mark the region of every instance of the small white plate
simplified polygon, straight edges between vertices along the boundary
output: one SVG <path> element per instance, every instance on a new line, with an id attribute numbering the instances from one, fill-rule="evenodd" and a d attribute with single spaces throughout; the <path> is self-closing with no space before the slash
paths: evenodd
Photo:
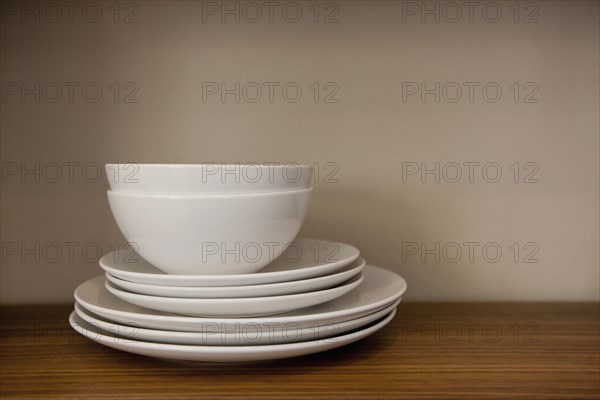
<path id="1" fill-rule="evenodd" d="M 268 315 L 284 313 L 330 301 L 347 293 L 358 286 L 365 279 L 361 273 L 348 281 L 333 288 L 312 292 L 280 296 L 237 298 L 182 298 L 164 297 L 143 295 L 120 290 L 109 282 L 105 282 L 107 289 L 116 296 L 126 301 L 139 306 L 156 310 L 184 315 L 206 317 L 247 317 Z"/>
<path id="2" fill-rule="evenodd" d="M 117 287 L 133 293 L 155 296 L 183 298 L 235 298 L 254 297 L 277 296 L 309 292 L 331 288 L 346 281 L 361 272 L 366 264 L 364 259 L 360 258 L 338 272 L 330 275 L 303 280 L 260 285 L 213 287 L 186 287 L 151 285 L 122 280 L 106 273 L 106 278 Z"/>
<path id="3" fill-rule="evenodd" d="M 215 322 L 221 329 L 236 333 L 247 323 L 282 325 L 295 324 L 302 329 L 317 323 L 324 324 L 335 323 L 369 314 L 395 301 L 403 295 L 407 287 L 405 280 L 395 273 L 378 267 L 368 265 L 362 270 L 365 280 L 359 287 L 343 296 L 329 302 L 289 313 L 265 317 L 243 318 L 204 318 L 184 316 L 152 310 L 131 304 L 116 297 L 105 288 L 103 276 L 91 279 L 81 284 L 75 291 L 74 296 L 78 303 L 95 314 L 109 320 L 128 325 L 134 323 L 138 326 L 147 328 L 195 332 L 204 332 L 214 329 Z"/>
<path id="4" fill-rule="evenodd" d="M 75 311 L 79 317 L 98 328 L 102 334 L 106 334 L 132 340 L 138 340 L 161 343 L 196 345 L 258 345 L 290 343 L 322 339 L 342 334 L 369 324 L 390 313 L 401 301 L 398 300 L 392 304 L 378 311 L 359 318 L 332 324 L 316 324 L 308 328 L 301 329 L 294 324 L 277 327 L 270 325 L 247 324 L 238 332 L 219 331 L 218 323 L 214 325 L 214 330 L 203 332 L 188 332 L 148 329 L 135 326 L 117 324 L 94 316 L 80 305 L 75 302 Z"/>
<path id="5" fill-rule="evenodd" d="M 279 359 L 316 353 L 344 346 L 364 338 L 378 331 L 391 321 L 397 312 L 395 308 L 387 316 L 380 320 L 359 330 L 346 334 L 325 339 L 305 342 L 268 345 L 234 346 L 205 346 L 170 344 L 165 344 L 124 339 L 115 336 L 102 334 L 93 326 L 79 318 L 75 312 L 71 313 L 69 320 L 72 327 L 81 334 L 94 341 L 112 348 L 128 352 L 152 357 L 190 361 L 221 362 L 242 362 Z"/>
<path id="6" fill-rule="evenodd" d="M 148 284 L 170 286 L 235 286 L 263 284 L 301 280 L 330 274 L 355 261 L 359 256 L 359 250 L 352 246 L 339 242 L 305 238 L 294 240 L 283 254 L 268 265 L 256 273 L 236 275 L 179 275 L 167 274 L 154 267 L 131 250 L 123 249 L 106 254 L 100 260 L 99 264 L 108 273 L 121 279 L 133 282 Z"/>

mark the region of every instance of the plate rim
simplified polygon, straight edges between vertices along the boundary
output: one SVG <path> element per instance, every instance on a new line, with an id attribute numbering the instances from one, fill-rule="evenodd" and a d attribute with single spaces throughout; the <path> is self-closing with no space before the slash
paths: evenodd
<path id="1" fill-rule="evenodd" d="M 254 316 L 263 316 L 286 313 L 327 302 L 344 295 L 355 289 L 364 281 L 365 277 L 362 272 L 343 283 L 332 288 L 303 293 L 280 296 L 233 298 L 182 298 L 151 296 L 128 292 L 115 288 L 103 275 L 105 287 L 116 296 L 127 302 L 146 308 L 184 315 L 206 317 L 220 316 L 226 318 L 238 317 L 247 318 Z"/>
<path id="2" fill-rule="evenodd" d="M 179 283 L 187 283 L 183 286 L 189 286 L 188 283 L 195 280 L 207 282 L 211 286 L 228 286 L 227 284 L 223 284 L 213 285 L 216 283 L 230 281 L 240 281 L 249 280 L 246 284 L 275 283 L 293 281 L 295 275 L 302 275 L 302 273 L 335 270 L 350 264 L 355 261 L 360 257 L 360 250 L 354 246 L 347 243 L 336 241 L 323 239 L 307 238 L 301 237 L 293 240 L 327 242 L 331 242 L 346 246 L 354 253 L 346 259 L 330 263 L 324 263 L 317 265 L 296 270 L 290 270 L 267 272 L 260 272 L 245 274 L 217 275 L 178 275 L 163 273 L 153 273 L 129 271 L 125 271 L 112 266 L 106 262 L 118 250 L 114 250 L 102 256 L 98 262 L 101 268 L 115 276 L 128 276 L 130 281 L 142 283 L 134 279 L 164 280 L 168 281 L 174 286 Z M 308 278 L 322 276 L 320 275 L 313 275 Z M 230 286 L 239 286 L 230 284 Z"/>
<path id="3" fill-rule="evenodd" d="M 267 290 L 271 288 L 279 286 L 288 287 L 292 287 L 297 284 L 307 284 L 327 281 L 333 277 L 344 274 L 349 275 L 348 280 L 359 274 L 363 270 L 366 265 L 366 260 L 361 257 L 331 274 L 295 281 L 288 281 L 254 285 L 217 286 L 179 286 L 155 285 L 129 281 L 116 277 L 109 273 L 105 272 L 107 279 L 119 288 L 119 281 L 124 282 L 127 284 L 154 287 L 158 289 L 165 290 L 173 289 L 185 291 L 200 290 L 204 289 L 209 291 L 226 290 L 249 290 L 250 288 Z M 236 298 L 251 297 L 262 297 L 281 296 L 279 295 L 263 295 L 261 296 L 241 296 Z M 131 292 L 136 294 L 160 297 L 172 297 L 170 296 L 164 296 L 154 295 L 136 292 Z M 126 291 L 131 291 L 127 288 L 121 288 Z M 353 263 L 359 263 L 353 267 L 352 266 Z M 352 267 L 344 271 L 345 267 Z M 215 298 L 228 298 L 226 297 L 212 297 Z M 293 294 L 298 294 L 303 292 L 290 293 Z M 345 283 L 342 280 L 340 284 Z M 113 280 L 117 281 L 116 284 Z"/>
<path id="4" fill-rule="evenodd" d="M 82 285 L 100 277 L 99 275 L 82 283 L 75 289 L 74 296 L 75 300 L 91 311 L 96 312 L 117 315 L 124 318 L 134 318 L 152 323 L 170 323 L 182 325 L 196 325 L 208 322 L 213 322 L 234 324 L 241 321 L 242 318 L 205 318 L 200 317 L 186 316 L 170 313 L 160 312 L 160 314 L 142 314 L 130 311 L 116 310 L 92 304 L 82 299 L 77 292 Z M 292 316 L 275 316 L 243 318 L 243 321 L 252 321 L 258 323 L 263 322 L 267 319 L 279 318 L 281 323 L 303 323 L 313 320 L 315 316 L 319 316 L 319 320 L 324 320 L 346 316 L 360 313 L 375 309 L 400 298 L 407 291 L 407 284 L 405 279 L 401 276 L 393 272 L 383 268 L 372 265 L 367 265 L 363 270 L 364 273 L 371 268 L 382 270 L 394 275 L 400 281 L 401 289 L 392 295 L 370 304 L 365 304 L 361 306 L 326 312 L 319 314 L 307 314 Z"/>
<path id="5" fill-rule="evenodd" d="M 173 341 L 173 337 L 192 340 L 202 334 L 211 333 L 230 335 L 235 337 L 239 337 L 239 332 L 223 331 L 206 332 L 202 331 L 195 332 L 185 331 L 172 331 L 164 329 L 156 329 L 129 325 L 115 321 L 106 320 L 99 316 L 94 315 L 92 311 L 88 310 L 81 304 L 74 302 L 74 311 L 78 317 L 90 324 L 98 324 L 98 326 L 103 332 L 107 330 L 103 325 L 108 325 L 129 328 L 135 328 L 148 335 L 153 335 L 153 332 L 157 332 L 155 339 L 157 342 L 161 339 L 159 335 L 170 336 Z M 354 322 L 358 322 L 358 320 L 364 320 L 369 317 L 373 318 L 374 314 L 381 314 L 368 322 L 364 323 L 360 322 L 358 329 L 385 316 L 400 304 L 401 298 L 375 311 L 373 313 L 367 314 L 357 318 L 351 318 L 346 320 L 335 322 L 339 324 Z M 280 329 L 269 330 L 270 335 L 276 332 L 284 332 Z M 299 341 L 289 341 L 291 342 L 271 343 L 269 344 L 293 343 Z M 327 337 L 319 337 L 314 340 L 322 340 Z M 239 344 L 230 344 L 226 346 L 239 346 Z M 141 341 L 151 341 L 151 339 L 141 339 Z M 185 343 L 169 343 L 172 344 L 179 344 L 183 345 Z M 110 334 L 114 336 L 120 336 L 117 334 Z M 194 345 L 192 342 L 186 345 Z M 259 345 L 259 342 L 252 345 Z"/>
<path id="6" fill-rule="evenodd" d="M 239 297 L 237 298 L 183 298 L 160 296 L 148 295 L 130 292 L 116 287 L 109 281 L 105 279 L 105 285 L 109 291 L 113 293 L 118 292 L 123 293 L 127 296 L 144 300 L 164 302 L 170 304 L 180 304 L 184 303 L 187 305 L 197 304 L 218 305 L 223 304 L 230 305 L 241 305 L 249 301 L 264 303 L 268 303 L 276 301 L 285 301 L 312 297 L 318 294 L 333 293 L 345 289 L 349 286 L 357 286 L 365 280 L 364 275 L 360 272 L 351 278 L 332 288 L 308 292 L 276 296 Z"/>
<path id="7" fill-rule="evenodd" d="M 380 319 L 367 326 L 342 335 L 331 337 L 327 339 L 292 343 L 257 345 L 229 346 L 188 345 L 176 344 L 168 344 L 144 341 L 128 340 L 119 338 L 111 335 L 95 334 L 96 338 L 92 338 L 81 332 L 82 327 L 76 324 L 75 318 L 79 318 L 73 310 L 69 317 L 69 323 L 73 329 L 86 338 L 95 342 L 117 350 L 128 352 L 127 348 L 150 350 L 157 350 L 163 352 L 172 352 L 193 354 L 198 356 L 204 354 L 208 356 L 215 355 L 233 356 L 238 355 L 253 355 L 275 351 L 312 350 L 317 351 L 301 354 L 306 355 L 318 352 L 319 348 L 324 347 L 323 351 L 343 346 L 366 337 L 378 331 L 390 323 L 397 313 L 397 308 L 393 308 L 391 312 Z M 105 343 L 117 339 L 122 339 L 121 348 L 116 348 Z M 334 339 L 337 346 L 331 347 L 326 346 Z M 168 359 L 168 357 L 145 355 L 151 357 Z M 297 355 L 289 355 L 293 357 Z"/>

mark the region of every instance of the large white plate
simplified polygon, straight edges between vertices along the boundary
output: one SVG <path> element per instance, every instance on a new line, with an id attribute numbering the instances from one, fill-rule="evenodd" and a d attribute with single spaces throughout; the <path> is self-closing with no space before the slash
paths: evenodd
<path id="1" fill-rule="evenodd" d="M 105 281 L 106 288 L 116 296 L 128 302 L 145 308 L 191 316 L 212 317 L 247 317 L 269 315 L 283 313 L 323 303 L 339 297 L 358 287 L 365 277 L 360 272 L 359 274 L 338 286 L 328 289 L 311 292 L 280 296 L 237 298 L 178 298 L 143 295 L 124 291 L 112 285 L 109 281 Z"/>
<path id="2" fill-rule="evenodd" d="M 380 320 L 359 330 L 346 334 L 325 339 L 305 342 L 268 345 L 234 346 L 206 346 L 167 344 L 139 341 L 135 341 L 101 333 L 92 325 L 88 324 L 72 312 L 69 319 L 71 326 L 79 333 L 94 341 L 112 348 L 132 353 L 153 357 L 191 361 L 222 362 L 242 362 L 279 359 L 304 355 L 320 352 L 340 347 L 362 339 L 378 331 L 391 321 L 397 310 L 393 309 L 387 316 Z"/>
<path id="3" fill-rule="evenodd" d="M 301 280 L 331 274 L 356 260 L 359 256 L 359 250 L 352 246 L 339 242 L 306 238 L 294 240 L 283 254 L 257 273 L 234 275 L 179 275 L 167 274 L 154 267 L 131 250 L 123 249 L 106 254 L 100 260 L 99 264 L 108 273 L 121 279 L 134 282 L 149 284 L 171 286 L 231 286 L 252 285 Z"/>
<path id="4" fill-rule="evenodd" d="M 135 324 L 140 327 L 180 331 L 203 332 L 213 330 L 216 323 L 223 330 L 238 332 L 248 323 L 280 325 L 293 324 L 303 329 L 318 323 L 323 324 L 334 323 L 366 315 L 393 302 L 402 296 L 407 287 L 405 280 L 393 272 L 377 267 L 367 265 L 363 270 L 365 280 L 359 287 L 343 296 L 329 302 L 289 313 L 265 317 L 241 318 L 204 318 L 184 316 L 147 309 L 126 302 L 113 295 L 105 288 L 103 277 L 94 278 L 83 283 L 76 289 L 74 295 L 77 302 L 94 313 L 106 319 L 128 325 Z"/>
<path id="5" fill-rule="evenodd" d="M 333 274 L 305 280 L 258 285 L 213 287 L 181 287 L 144 284 L 122 280 L 107 273 L 106 278 L 117 287 L 130 292 L 154 296 L 186 298 L 231 298 L 277 296 L 315 291 L 330 288 L 349 280 L 360 272 L 366 264 L 364 259 L 360 258 L 338 272 Z"/>
<path id="6" fill-rule="evenodd" d="M 243 329 L 238 332 L 219 331 L 218 325 L 214 324 L 214 330 L 203 332 L 190 332 L 148 329 L 135 326 L 123 325 L 97 317 L 76 302 L 75 311 L 80 318 L 100 329 L 101 333 L 128 339 L 162 343 L 197 345 L 258 345 L 290 343 L 322 339 L 342 334 L 362 327 L 375 321 L 388 314 L 400 303 L 400 299 L 390 305 L 371 314 L 358 318 L 331 324 L 316 324 L 308 328 L 297 328 L 294 323 L 287 326 L 276 327 L 271 325 L 245 324 Z"/>

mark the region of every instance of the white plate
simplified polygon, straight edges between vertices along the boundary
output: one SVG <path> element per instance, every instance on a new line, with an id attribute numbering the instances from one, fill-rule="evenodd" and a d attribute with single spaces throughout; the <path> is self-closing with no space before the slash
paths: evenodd
<path id="1" fill-rule="evenodd" d="M 120 279 L 106 273 L 106 278 L 117 287 L 133 293 L 155 296 L 185 298 L 231 298 L 254 297 L 277 296 L 310 292 L 330 288 L 349 280 L 360 272 L 366 264 L 364 259 L 360 258 L 338 272 L 333 274 L 305 280 L 258 285 L 214 287 L 186 287 L 151 285 L 132 282 Z"/>
<path id="2" fill-rule="evenodd" d="M 237 298 L 182 298 L 164 297 L 143 295 L 120 290 L 106 280 L 105 285 L 110 292 L 123 300 L 139 306 L 156 310 L 192 316 L 213 317 L 247 317 L 269 315 L 283 313 L 323 303 L 342 296 L 358 286 L 364 279 L 364 275 L 360 273 L 346 282 L 333 288 L 312 292 L 280 296 Z"/>
<path id="3" fill-rule="evenodd" d="M 362 327 L 390 313 L 401 302 L 398 300 L 390 305 L 378 311 L 359 318 L 332 324 L 316 324 L 308 328 L 299 328 L 294 324 L 278 327 L 271 325 L 245 324 L 240 332 L 219 331 L 218 325 L 214 324 L 214 330 L 203 332 L 188 332 L 148 329 L 138 327 L 134 324 L 128 325 L 122 325 L 96 317 L 76 302 L 75 311 L 79 317 L 98 328 L 102 334 L 106 334 L 127 339 L 163 343 L 195 345 L 259 345 L 289 343 L 322 339 L 342 334 Z"/>
<path id="4" fill-rule="evenodd" d="M 352 246 L 339 242 L 306 238 L 294 240 L 284 254 L 256 273 L 236 275 L 169 275 L 154 267 L 130 249 L 123 249 L 106 254 L 100 260 L 99 264 L 107 273 L 124 280 L 141 283 L 168 286 L 235 286 L 264 284 L 305 279 L 331 274 L 356 260 L 359 256 L 359 250 Z"/>
<path id="5" fill-rule="evenodd" d="M 99 333 L 94 326 L 87 323 L 78 317 L 75 312 L 71 313 L 69 320 L 72 327 L 81 334 L 94 341 L 112 348 L 132 353 L 153 357 L 191 361 L 222 362 L 242 362 L 279 359 L 304 355 L 320 352 L 340 347 L 362 339 L 378 331 L 391 321 L 396 313 L 396 308 L 384 318 L 355 332 L 320 340 L 294 343 L 267 345 L 235 346 L 206 346 L 167 344 L 139 341 L 135 341 Z"/>
<path id="6" fill-rule="evenodd" d="M 266 324 L 295 324 L 300 328 L 305 328 L 317 323 L 325 324 L 338 322 L 366 315 L 391 303 L 400 298 L 407 288 L 405 280 L 393 272 L 377 267 L 367 265 L 362 272 L 366 278 L 359 287 L 347 294 L 329 302 L 289 313 L 266 317 L 242 318 L 205 318 L 182 316 L 143 308 L 126 302 L 111 294 L 105 287 L 103 277 L 98 277 L 84 282 L 75 290 L 74 297 L 82 306 L 103 318 L 125 324 L 135 324 L 140 327 L 157 329 L 199 332 L 204 332 L 214 329 L 215 322 L 223 330 L 231 332 L 238 332 L 247 323 Z"/>

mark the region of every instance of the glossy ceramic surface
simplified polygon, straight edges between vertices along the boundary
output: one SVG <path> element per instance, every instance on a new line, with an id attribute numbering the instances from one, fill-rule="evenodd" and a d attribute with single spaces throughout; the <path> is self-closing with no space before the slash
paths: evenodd
<path id="1" fill-rule="evenodd" d="M 334 323 L 366 315 L 384 307 L 399 299 L 407 289 L 405 280 L 393 272 L 377 267 L 368 265 L 362 270 L 365 278 L 362 284 L 345 295 L 329 302 L 288 313 L 264 317 L 242 318 L 208 318 L 184 316 L 152 310 L 134 305 L 120 299 L 112 294 L 105 288 L 103 276 L 91 279 L 79 285 L 74 294 L 76 301 L 95 314 L 105 319 L 128 325 L 135 324 L 140 327 L 169 330 L 196 332 L 204 332 L 213 329 L 216 322 L 222 331 L 237 332 L 248 323 L 281 325 L 294 324 L 301 328 L 307 328 L 315 324 L 323 324 Z"/>
<path id="2" fill-rule="evenodd" d="M 313 168 L 307 165 L 289 164 L 276 165 L 262 164 L 227 164 L 217 163 L 195 164 L 145 164 L 130 163 L 126 164 L 105 164 L 106 174 L 111 190 L 152 194 L 233 194 L 291 190 L 309 188 L 312 182 L 313 174 Z"/>
<path id="3" fill-rule="evenodd" d="M 333 288 L 311 292 L 279 296 L 236 298 L 184 298 L 164 297 L 144 295 L 128 292 L 117 288 L 109 282 L 105 281 L 105 286 L 111 293 L 125 301 L 143 307 L 160 311 L 192 316 L 213 317 L 247 317 L 269 315 L 283 313 L 323 303 L 344 295 L 358 286 L 365 279 L 361 273 L 348 281 Z"/>
<path id="4" fill-rule="evenodd" d="M 106 278 L 118 288 L 134 293 L 155 296 L 185 298 L 233 298 L 278 296 L 316 291 L 331 288 L 348 280 L 360 273 L 366 264 L 365 259 L 359 259 L 335 273 L 315 278 L 303 280 L 259 285 L 208 287 L 187 287 L 152 285 L 127 281 L 114 277 L 107 273 Z"/>
<path id="5" fill-rule="evenodd" d="M 396 311 L 394 308 L 389 314 L 382 319 L 355 331 L 326 339 L 295 343 L 264 345 L 238 346 L 208 346 L 169 344 L 141 341 L 136 341 L 106 334 L 102 334 L 95 326 L 84 321 L 73 312 L 69 319 L 71 326 L 79 333 L 96 342 L 118 350 L 152 357 L 191 361 L 220 362 L 240 362 L 278 359 L 305 355 L 328 350 L 350 344 L 373 334 L 389 323 L 395 315 Z"/>
<path id="6" fill-rule="evenodd" d="M 259 270 L 280 256 L 299 231 L 306 214 L 312 189 L 302 189 L 293 191 L 232 195 L 150 195 L 108 191 L 109 204 L 118 226 L 127 240 L 140 256 L 156 267 L 167 273 L 199 275 L 216 274 L 220 275 L 253 273 Z"/>
<path id="7" fill-rule="evenodd" d="M 202 287 L 223 286 L 243 286 L 302 280 L 334 273 L 359 258 L 359 250 L 355 247 L 341 242 L 304 238 L 296 238 L 287 248 L 281 256 L 256 273 L 229 275 L 176 275 L 168 274 L 156 268 L 141 258 L 131 248 L 114 251 L 103 256 L 100 260 L 100 265 L 107 273 L 124 280 L 146 284 L 183 287 L 190 286 Z"/>

